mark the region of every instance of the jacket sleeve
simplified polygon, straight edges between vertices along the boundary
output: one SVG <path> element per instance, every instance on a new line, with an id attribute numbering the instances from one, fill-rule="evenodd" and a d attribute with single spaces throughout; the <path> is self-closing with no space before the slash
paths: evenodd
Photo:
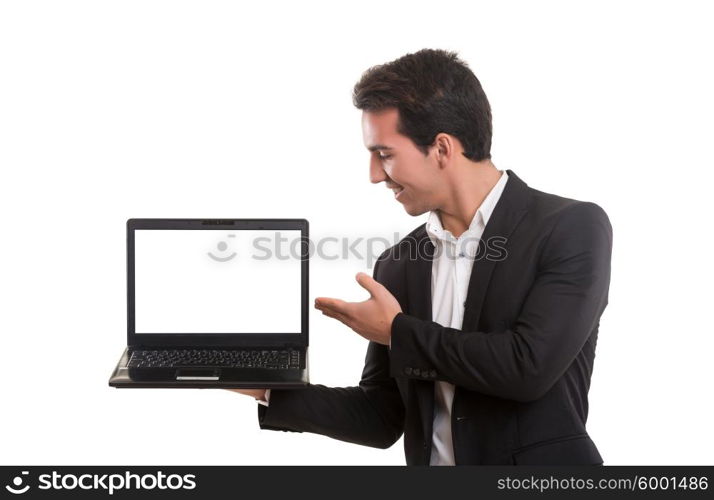
<path id="1" fill-rule="evenodd" d="M 398 440 L 403 433 L 404 421 L 404 407 L 396 382 L 390 375 L 388 347 L 369 341 L 364 367 L 359 385 L 354 387 L 334 388 L 312 383 L 304 388 L 291 390 L 285 389 L 271 389 L 269 406 L 258 405 L 259 424 L 261 429 L 316 433 L 347 442 L 379 448 L 388 448 Z M 377 260 L 373 275 L 375 280 L 380 281 L 378 269 L 381 261 Z"/>
<path id="2" fill-rule="evenodd" d="M 468 389 L 499 397 L 521 401 L 531 401 L 541 398 L 562 375 L 573 361 L 598 323 L 608 299 L 612 242 L 612 229 L 606 213 L 596 204 L 581 202 L 564 209 L 544 243 L 535 280 L 515 323 L 510 328 L 496 331 L 461 331 L 400 313 L 393 320 L 390 359 L 392 376 L 420 377 L 429 372 L 432 379 L 443 380 Z"/>

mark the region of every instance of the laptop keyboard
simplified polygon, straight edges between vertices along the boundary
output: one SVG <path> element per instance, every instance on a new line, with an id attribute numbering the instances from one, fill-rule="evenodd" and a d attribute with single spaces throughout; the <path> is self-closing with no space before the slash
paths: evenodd
<path id="1" fill-rule="evenodd" d="M 213 367 L 240 368 L 289 369 L 300 369 L 300 351 L 290 349 L 286 350 L 244 350 L 186 349 L 156 349 L 152 350 L 133 350 L 128 363 L 128 368 L 152 368 Z"/>

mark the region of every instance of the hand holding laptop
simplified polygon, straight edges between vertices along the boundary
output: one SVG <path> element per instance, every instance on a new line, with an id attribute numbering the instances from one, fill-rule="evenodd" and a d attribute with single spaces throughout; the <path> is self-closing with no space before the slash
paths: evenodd
<path id="1" fill-rule="evenodd" d="M 246 395 L 261 400 L 265 400 L 266 389 L 225 389 L 231 391 Z"/>

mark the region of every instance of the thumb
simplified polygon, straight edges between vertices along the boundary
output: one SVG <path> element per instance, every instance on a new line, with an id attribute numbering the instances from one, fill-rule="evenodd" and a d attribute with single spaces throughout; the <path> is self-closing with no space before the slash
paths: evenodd
<path id="1" fill-rule="evenodd" d="M 369 292 L 372 296 L 379 295 L 383 292 L 384 288 L 382 285 L 367 274 L 363 272 L 359 272 L 356 276 L 356 279 L 359 284 Z"/>

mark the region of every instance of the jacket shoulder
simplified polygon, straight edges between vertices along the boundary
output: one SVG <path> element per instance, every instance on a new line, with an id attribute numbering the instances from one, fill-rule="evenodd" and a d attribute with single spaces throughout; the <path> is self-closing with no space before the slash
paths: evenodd
<path id="1" fill-rule="evenodd" d="M 598 248 L 598 255 L 609 258 L 612 246 L 612 228 L 608 215 L 601 206 L 593 202 L 568 198 L 536 190 L 533 190 L 532 203 L 527 217 L 528 221 L 526 225 L 537 240 L 538 263 L 542 266 L 549 262 L 559 261 L 577 254 L 582 254 L 585 249 L 591 254 Z"/>
<path id="2" fill-rule="evenodd" d="M 609 219 L 604 209 L 599 205 L 593 202 L 574 199 L 561 196 L 530 188 L 532 194 L 531 203 L 529 209 L 529 218 L 533 221 L 539 221 L 547 225 L 552 225 L 561 220 L 586 221 L 598 220 L 605 221 L 609 226 Z"/>

